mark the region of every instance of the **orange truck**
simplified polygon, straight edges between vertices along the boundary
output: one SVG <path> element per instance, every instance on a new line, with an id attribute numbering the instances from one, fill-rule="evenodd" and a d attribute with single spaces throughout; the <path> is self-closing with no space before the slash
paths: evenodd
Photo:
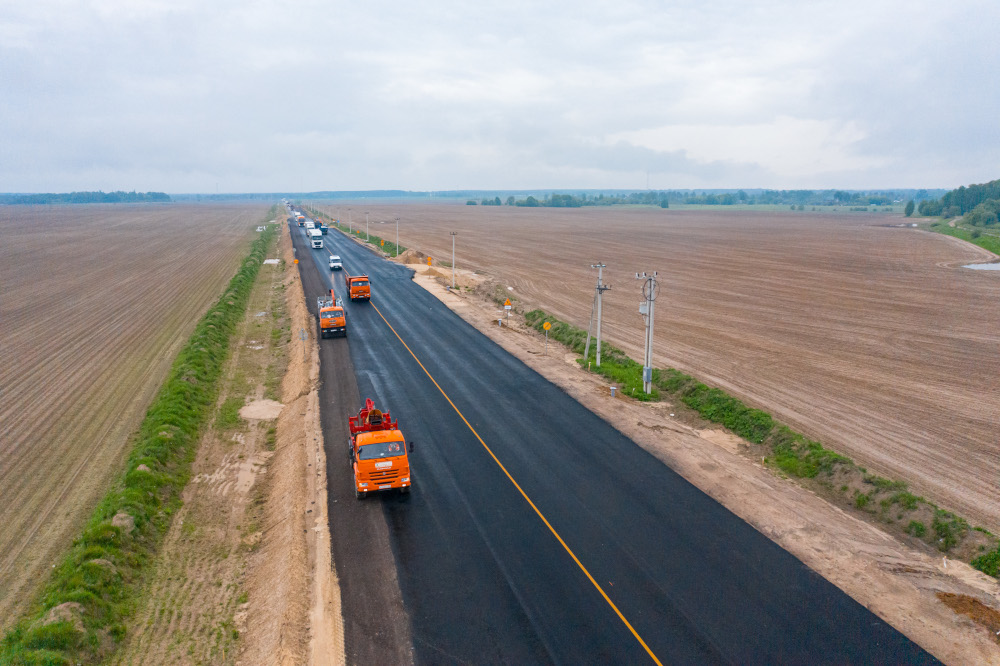
<path id="1" fill-rule="evenodd" d="M 370 300 L 370 282 L 369 277 L 365 274 L 353 276 L 345 271 L 344 276 L 349 298 L 353 301 L 362 300 Z"/>
<path id="2" fill-rule="evenodd" d="M 353 468 L 356 497 L 361 500 L 369 493 L 396 489 L 401 493 L 409 493 L 412 484 L 408 457 L 408 452 L 413 452 L 413 443 L 406 444 L 397 422 L 392 421 L 390 413 L 377 410 L 372 399 L 366 399 L 364 406 L 356 416 L 349 417 L 350 441 L 349 457 Z"/>
<path id="3" fill-rule="evenodd" d="M 322 297 L 317 299 L 317 307 L 319 318 L 319 328 L 321 338 L 325 338 L 340 335 L 347 337 L 346 324 L 346 317 L 342 301 L 335 296 L 334 290 L 330 289 L 330 296 L 326 298 Z"/>

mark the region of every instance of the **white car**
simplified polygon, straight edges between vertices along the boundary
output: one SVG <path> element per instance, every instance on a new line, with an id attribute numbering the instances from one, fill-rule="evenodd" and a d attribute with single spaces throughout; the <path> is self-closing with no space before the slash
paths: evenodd
<path id="1" fill-rule="evenodd" d="M 335 255 L 331 255 L 329 259 L 329 266 L 331 270 L 340 270 L 343 268 L 340 256 Z"/>

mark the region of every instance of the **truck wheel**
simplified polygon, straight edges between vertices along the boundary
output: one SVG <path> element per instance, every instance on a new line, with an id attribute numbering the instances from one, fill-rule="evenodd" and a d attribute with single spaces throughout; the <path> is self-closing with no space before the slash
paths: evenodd
<path id="1" fill-rule="evenodd" d="M 356 490 L 356 497 L 359 501 L 365 498 L 367 494 L 366 492 L 361 492 L 363 491 Z"/>
<path id="2" fill-rule="evenodd" d="M 411 486 L 404 486 L 400 488 L 400 493 L 403 494 L 409 494 L 411 489 Z"/>

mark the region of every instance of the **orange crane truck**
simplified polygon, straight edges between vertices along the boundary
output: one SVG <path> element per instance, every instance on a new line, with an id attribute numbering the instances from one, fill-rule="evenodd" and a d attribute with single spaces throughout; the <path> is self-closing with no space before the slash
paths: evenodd
<path id="1" fill-rule="evenodd" d="M 344 276 L 349 298 L 353 301 L 362 300 L 370 300 L 370 281 L 368 275 L 364 274 L 353 276 L 345 271 Z"/>
<path id="2" fill-rule="evenodd" d="M 321 297 L 317 299 L 317 307 L 319 318 L 319 327 L 321 339 L 338 335 L 347 336 L 346 325 L 346 318 L 343 306 L 342 301 L 335 296 L 334 290 L 330 289 L 330 297 Z"/>
<path id="3" fill-rule="evenodd" d="M 392 421 L 390 413 L 377 410 L 372 399 L 366 399 L 364 406 L 356 416 L 349 417 L 350 443 L 349 457 L 353 468 L 356 497 L 362 500 L 368 493 L 396 489 L 403 493 L 407 493 L 412 489 L 408 453 L 413 451 L 413 443 L 406 444 L 397 422 Z"/>

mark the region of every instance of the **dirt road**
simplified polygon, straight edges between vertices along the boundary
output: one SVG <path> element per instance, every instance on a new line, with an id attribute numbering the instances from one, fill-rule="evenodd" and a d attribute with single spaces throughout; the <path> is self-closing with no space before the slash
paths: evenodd
<path id="1" fill-rule="evenodd" d="M 513 288 L 511 294 L 529 307 L 540 307 L 585 329 L 597 274 L 588 267 L 598 259 L 606 263 L 605 279 L 615 287 L 604 299 L 605 338 L 641 359 L 643 330 L 635 272 L 658 270 L 662 279 L 654 353 L 657 364 L 673 366 L 723 388 L 882 475 L 908 481 L 916 491 L 996 532 L 1000 530 L 1000 451 L 995 428 L 1000 412 L 1000 308 L 1000 275 L 960 269 L 959 265 L 992 257 L 986 251 L 945 236 L 886 226 L 900 221 L 886 216 L 738 211 L 678 211 L 643 208 L 539 209 L 445 205 L 367 206 L 373 234 L 394 238 L 393 217 L 400 216 L 400 243 L 431 255 L 438 262 L 451 260 L 451 231 L 456 231 L 457 266 L 477 270 Z M 337 206 L 317 206 L 336 215 Z"/>

